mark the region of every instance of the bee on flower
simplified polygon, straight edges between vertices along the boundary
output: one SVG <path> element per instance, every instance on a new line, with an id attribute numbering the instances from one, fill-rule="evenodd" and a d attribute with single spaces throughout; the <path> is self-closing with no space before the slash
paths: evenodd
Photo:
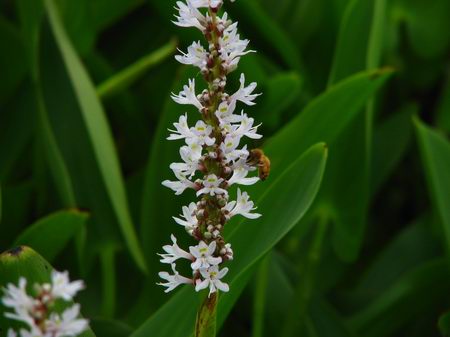
<path id="1" fill-rule="evenodd" d="M 173 274 L 160 271 L 159 276 L 166 281 L 160 283 L 168 292 L 183 284 L 191 284 L 197 292 L 209 288 L 209 296 L 219 290 L 225 292 L 229 291 L 229 286 L 223 280 L 229 269 L 221 265 L 233 259 L 233 251 L 230 243 L 226 243 L 222 235 L 224 227 L 231 218 L 238 215 L 254 220 L 262 215 L 255 212 L 256 208 L 248 193 L 237 187 L 237 200 L 230 200 L 229 188 L 233 185 L 249 186 L 267 178 L 270 160 L 264 155 L 255 159 L 255 150 L 249 150 L 244 144 L 244 137 L 255 140 L 263 137 L 257 133 L 259 125 L 242 110 L 237 110 L 239 105 L 253 106 L 259 94 L 255 92 L 257 86 L 254 82 L 246 85 L 245 74 L 240 74 L 240 85 L 237 91 L 231 94 L 226 93 L 227 75 L 236 70 L 241 57 L 254 51 L 247 49 L 250 40 L 240 38 L 238 31 L 238 25 L 229 20 L 227 13 L 221 11 L 224 0 L 187 0 L 176 2 L 178 12 L 173 23 L 181 27 L 191 27 L 199 29 L 203 34 L 206 41 L 204 46 L 201 41 L 194 41 L 187 49 L 175 57 L 180 63 L 197 67 L 207 83 L 207 89 L 196 94 L 196 79 L 190 79 L 181 92 L 172 94 L 172 98 L 177 104 L 194 106 L 198 113 L 197 122 L 190 124 L 194 118 L 185 113 L 174 124 L 167 139 L 182 141 L 186 144 L 180 146 L 181 161 L 169 165 L 177 180 L 173 181 L 167 180 L 161 184 L 171 189 L 178 195 L 192 189 L 199 199 L 182 208 L 182 215 L 173 218 L 176 223 L 184 227 L 187 233 L 198 242 L 186 250 L 180 248 L 174 235 L 170 236 L 173 244 L 162 247 L 165 253 L 159 254 L 163 263 L 170 264 Z M 178 260 L 189 260 L 193 276 L 181 276 L 175 268 Z"/>

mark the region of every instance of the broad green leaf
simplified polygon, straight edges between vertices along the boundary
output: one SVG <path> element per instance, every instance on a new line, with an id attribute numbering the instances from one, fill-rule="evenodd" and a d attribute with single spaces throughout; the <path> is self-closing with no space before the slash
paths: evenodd
<path id="1" fill-rule="evenodd" d="M 404 274 L 416 267 L 440 255 L 441 252 L 436 245 L 436 241 L 431 232 L 432 222 L 430 217 L 424 216 L 405 228 L 382 249 L 375 257 L 372 262 L 362 273 L 352 291 L 346 297 L 346 302 L 350 302 L 355 306 L 360 307 L 382 295 L 386 288 L 398 280 Z"/>
<path id="2" fill-rule="evenodd" d="M 282 112 L 292 104 L 298 97 L 300 93 L 302 81 L 297 73 L 280 73 L 279 74 L 266 80 L 262 89 L 264 93 L 256 108 L 261 112 L 255 115 L 259 117 L 258 119 L 263 123 L 263 127 L 272 129 L 276 128 L 281 124 L 282 118 Z"/>
<path id="3" fill-rule="evenodd" d="M 447 312 L 440 317 L 438 323 L 439 328 L 442 335 L 442 336 L 446 337 L 450 336 L 450 312 Z"/>
<path id="4" fill-rule="evenodd" d="M 43 145 L 42 147 L 45 154 L 46 154 L 47 164 L 52 174 L 57 189 L 62 202 L 65 207 L 76 207 L 76 199 L 72 180 L 57 143 L 49 122 L 47 113 L 43 99 L 41 89 L 38 84 L 35 89 L 35 102 L 37 106 L 37 110 L 38 128 L 37 133 Z"/>
<path id="5" fill-rule="evenodd" d="M 37 80 L 38 74 L 38 54 L 37 56 L 38 48 L 38 43 L 39 39 L 41 22 L 44 15 L 44 8 L 43 1 L 39 0 L 38 1 L 18 0 L 14 3 L 16 3 L 18 15 L 20 20 L 22 37 L 27 51 L 28 61 L 30 65 L 32 78 Z"/>
<path id="6" fill-rule="evenodd" d="M 51 28 L 62 58 L 63 66 L 69 78 L 77 108 L 73 108 L 72 112 L 79 115 L 73 117 L 81 120 L 84 125 L 91 146 L 92 156 L 99 171 L 100 177 L 114 212 L 127 245 L 136 263 L 142 271 L 148 270 L 139 244 L 128 208 L 123 180 L 121 175 L 119 162 L 116 154 L 112 137 L 103 109 L 96 95 L 95 89 L 90 81 L 89 77 L 74 50 L 62 25 L 54 0 L 46 0 L 45 3 Z M 56 137 L 61 136 L 62 130 L 55 130 Z M 74 141 L 74 140 L 65 140 L 67 145 Z"/>
<path id="7" fill-rule="evenodd" d="M 117 275 L 115 265 L 116 261 L 115 256 L 118 247 L 112 244 L 106 244 L 101 247 L 99 255 L 100 255 L 100 261 L 102 273 L 102 289 L 103 293 L 102 300 L 102 317 L 107 318 L 113 318 L 116 308 L 116 303 L 117 283 L 116 279 Z"/>
<path id="8" fill-rule="evenodd" d="M 90 52 L 94 45 L 96 38 L 96 33 L 95 28 L 90 16 L 90 10 L 89 5 L 91 1 L 85 0 L 79 0 L 75 1 L 69 0 L 54 0 L 54 4 L 60 15 L 60 19 L 64 25 L 67 34 L 71 41 L 73 46 L 79 54 L 83 56 Z"/>
<path id="9" fill-rule="evenodd" d="M 448 14 L 450 11 L 450 2 L 446 0 L 435 0 L 431 2 L 424 0 L 416 0 L 408 1 L 404 0 L 400 2 L 400 6 L 406 26 L 406 31 L 412 46 L 416 54 L 423 58 L 435 59 L 443 55 L 449 46 L 450 40 L 450 22 L 448 19 Z"/>
<path id="10" fill-rule="evenodd" d="M 312 300 L 310 308 L 310 314 L 314 329 L 316 333 L 317 337 L 326 337 L 330 336 L 337 337 L 354 337 L 356 336 L 345 321 L 333 307 L 328 303 L 322 299 L 317 297 Z"/>
<path id="11" fill-rule="evenodd" d="M 30 115 L 32 122 L 35 109 L 33 101 L 32 89 L 28 82 L 14 98 L 14 100 L 3 106 L 0 116 L 0 181 L 4 181 L 12 172 L 18 160 L 25 150 L 27 145 L 30 143 L 33 131 L 33 123 L 30 123 Z"/>
<path id="12" fill-rule="evenodd" d="M 412 133 L 411 117 L 419 110 L 416 104 L 408 104 L 397 112 L 384 120 L 375 128 L 373 144 L 373 157 L 371 173 L 371 191 L 372 195 L 376 193 L 395 168 L 404 155 L 410 144 Z"/>
<path id="13" fill-rule="evenodd" d="M 349 78 L 332 87 L 324 93 L 316 98 L 293 120 L 278 132 L 275 136 L 268 140 L 264 148 L 272 163 L 272 171 L 274 176 L 280 175 L 284 167 L 290 163 L 310 146 L 317 142 L 323 141 L 330 145 L 342 131 L 357 115 L 370 97 L 381 87 L 391 74 L 390 70 L 384 69 L 376 71 L 360 73 Z"/>
<path id="14" fill-rule="evenodd" d="M 329 79 L 329 85 L 337 82 L 345 78 L 354 73 L 364 70 L 366 67 L 367 52 L 369 43 L 369 37 L 373 19 L 373 12 L 374 0 L 351 0 L 347 7 L 341 24 L 331 72 Z"/>
<path id="15" fill-rule="evenodd" d="M 112 25 L 117 21 L 121 19 L 141 5 L 146 1 L 144 0 L 98 0 L 94 1 L 87 1 L 89 10 L 90 17 L 92 24 L 94 28 L 97 33 L 107 28 Z"/>
<path id="16" fill-rule="evenodd" d="M 302 58 L 295 45 L 295 43 L 281 28 L 263 9 L 257 0 L 248 0 L 246 1 L 237 1 L 228 5 L 226 9 L 239 19 L 241 30 L 247 33 L 251 39 L 256 32 L 255 41 L 265 42 L 259 46 L 261 49 L 268 48 L 272 51 L 275 51 L 282 59 L 287 66 L 301 74 L 304 69 L 302 62 Z"/>
<path id="17" fill-rule="evenodd" d="M 32 249 L 25 246 L 19 246 L 15 248 L 0 254 L 0 289 L 3 289 L 7 284 L 12 283 L 17 285 L 20 277 L 25 277 L 27 280 L 27 288 L 29 292 L 35 283 L 41 284 L 50 282 L 53 268 L 46 260 Z M 21 326 L 4 317 L 4 313 L 7 309 L 0 304 L 0 337 L 6 337 L 7 327 L 16 328 Z M 90 329 L 80 335 L 80 337 L 95 337 L 94 333 Z"/>
<path id="18" fill-rule="evenodd" d="M 437 110 L 437 114 L 436 118 L 437 120 L 437 124 L 440 129 L 444 130 L 448 133 L 450 133 L 450 115 L 449 110 L 450 112 L 450 79 L 448 76 L 445 87 L 443 89 L 439 102 Z"/>
<path id="19" fill-rule="evenodd" d="M 1 76 L 0 87 L 0 105 L 3 105 L 5 102 L 18 87 L 20 83 L 25 77 L 27 70 L 25 47 L 19 33 L 12 24 L 7 21 L 3 16 L 0 16 L 0 40 L 3 46 L 2 51 L 0 54 L 0 72 Z"/>
<path id="20" fill-rule="evenodd" d="M 48 261 L 52 262 L 55 258 L 65 247 L 72 238 L 80 231 L 81 231 L 88 217 L 88 214 L 75 210 L 68 211 L 61 211 L 41 219 L 26 229 L 15 241 L 14 246 L 26 245 L 41 253 Z"/>
<path id="21" fill-rule="evenodd" d="M 374 100 L 368 100 L 365 113 L 357 116 L 354 121 L 349 124 L 342 133 L 330 147 L 335 150 L 330 152 L 329 170 L 324 182 L 324 188 L 318 198 L 326 204 L 332 205 L 335 219 L 333 242 L 337 254 L 344 260 L 354 260 L 359 251 L 364 233 L 370 194 L 370 174 L 372 147 L 372 130 L 374 107 Z M 385 15 L 384 1 L 370 1 L 356 0 L 349 3 L 341 25 L 332 74 L 330 76 L 329 84 L 364 69 L 371 70 L 379 66 L 383 33 L 382 27 Z"/>
<path id="22" fill-rule="evenodd" d="M 106 98 L 126 89 L 134 82 L 146 73 L 150 69 L 163 61 L 173 54 L 176 49 L 176 41 L 174 39 L 157 50 L 147 55 L 99 85 L 97 89 L 98 95 L 102 98 Z"/>
<path id="23" fill-rule="evenodd" d="M 90 319 L 90 325 L 93 331 L 95 331 L 96 336 L 101 337 L 127 337 L 131 335 L 133 331 L 133 329 L 124 323 L 118 321 L 114 321 L 105 319 Z"/>
<path id="24" fill-rule="evenodd" d="M 415 118 L 414 121 L 423 164 L 426 174 L 429 191 L 434 207 L 435 212 L 438 216 L 441 223 L 444 242 L 447 251 L 450 255 L 450 169 L 450 143 L 441 135 L 424 124 L 419 120 Z"/>
<path id="25" fill-rule="evenodd" d="M 234 231 L 227 236 L 227 241 L 232 243 L 234 252 L 234 259 L 226 279 L 230 286 L 230 293 L 222 295 L 219 302 L 218 315 L 219 325 L 223 322 L 237 298 L 233 293 L 237 290 L 239 294 L 245 284 L 252 266 L 291 230 L 308 209 L 317 193 L 325 167 L 327 152 L 324 144 L 317 144 L 302 155 L 296 160 L 276 179 L 269 183 L 264 192 L 252 196 L 263 216 L 257 220 L 243 221 L 235 227 Z M 197 306 L 195 304 L 197 296 L 193 290 L 187 287 L 175 294 L 172 298 L 132 335 L 132 337 L 151 336 L 160 337 L 169 336 L 173 337 L 190 336 L 193 331 L 193 323 Z"/>
<path id="26" fill-rule="evenodd" d="M 360 310 L 350 318 L 348 322 L 353 329 L 362 335 L 369 337 L 393 336 L 407 322 L 412 319 L 437 308 L 445 300 L 442 295 L 450 292 L 450 285 L 447 281 L 450 276 L 450 267 L 448 263 L 448 259 L 436 259 L 423 264 L 403 276 L 396 282 L 385 290 L 368 305 L 364 309 Z M 387 317 L 391 317 L 396 319 L 387 319 Z"/>
<path id="27" fill-rule="evenodd" d="M 255 284 L 253 294 L 252 337 L 262 337 L 264 329 L 265 322 L 266 302 L 266 295 L 269 278 L 269 269 L 272 258 L 270 253 L 268 253 L 267 256 L 262 259 L 257 268 L 257 272 L 254 278 Z"/>

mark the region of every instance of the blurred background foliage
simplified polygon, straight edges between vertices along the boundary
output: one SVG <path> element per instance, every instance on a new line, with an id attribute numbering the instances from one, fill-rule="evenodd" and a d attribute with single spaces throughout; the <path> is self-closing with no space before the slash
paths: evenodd
<path id="1" fill-rule="evenodd" d="M 262 124 L 266 142 L 261 144 L 273 161 L 272 178 L 249 190 L 265 217 L 255 225 L 246 222 L 230 235 L 232 244 L 246 256 L 231 266 L 232 293 L 221 296 L 218 319 L 222 336 L 340 337 L 371 336 L 447 336 L 450 331 L 450 272 L 449 267 L 450 235 L 450 0 L 239 0 L 225 7 L 257 53 L 244 57 L 230 84 L 235 87 L 240 72 L 259 84 L 260 103 L 247 111 Z M 160 267 L 156 254 L 176 228 L 171 219 L 193 196 L 175 197 L 159 183 L 172 176 L 167 166 L 178 158 L 178 144 L 166 141 L 167 129 L 185 109 L 172 103 L 169 96 L 197 73 L 176 63 L 173 57 L 177 46 L 183 49 L 201 34 L 172 25 L 174 0 L 0 0 L 0 174 L 1 194 L 0 251 L 22 244 L 33 247 L 59 270 L 69 269 L 72 276 L 85 278 L 88 287 L 81 299 L 85 316 L 90 318 L 96 336 L 190 337 L 199 299 L 192 289 L 184 289 L 169 297 L 155 284 Z M 323 144 L 301 154 L 317 142 L 326 142 L 329 152 L 325 173 Z M 310 207 L 322 178 L 322 186 Z"/>

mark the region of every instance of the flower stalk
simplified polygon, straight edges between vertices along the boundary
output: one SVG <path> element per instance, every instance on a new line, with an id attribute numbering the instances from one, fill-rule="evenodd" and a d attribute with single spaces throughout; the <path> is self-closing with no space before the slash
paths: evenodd
<path id="1" fill-rule="evenodd" d="M 179 247 L 175 236 L 171 235 L 172 245 L 163 246 L 164 253 L 160 254 L 162 263 L 170 264 L 174 274 L 160 271 L 159 276 L 167 282 L 158 283 L 166 288 L 167 293 L 182 284 L 191 284 L 197 292 L 209 287 L 209 293 L 197 316 L 197 336 L 214 336 L 203 334 L 204 327 L 214 325 L 210 321 L 215 319 L 218 291 L 229 292 L 229 286 L 223 280 L 228 271 L 227 267 L 222 268 L 223 264 L 233 259 L 233 251 L 230 243 L 225 242 L 222 233 L 226 224 L 233 216 L 241 215 L 249 219 L 256 219 L 262 215 L 254 212 L 256 208 L 246 192 L 236 189 L 237 200 L 230 200 L 230 189 L 237 185 L 248 186 L 266 178 L 270 167 L 270 162 L 259 149 L 249 151 L 246 144 L 241 146 L 245 138 L 256 140 L 263 137 L 257 133 L 258 125 L 254 125 L 254 120 L 241 110 L 240 114 L 235 113 L 239 103 L 249 106 L 255 105 L 254 101 L 260 94 L 253 93 L 256 88 L 256 83 L 245 84 L 245 75 L 241 73 L 239 89 L 231 95 L 226 92 L 227 75 L 236 70 L 240 58 L 253 51 L 246 50 L 250 40 L 242 40 L 237 31 L 237 24 L 230 21 L 226 12 L 222 11 L 223 0 L 188 0 L 177 2 L 178 14 L 174 23 L 182 27 L 195 27 L 202 32 L 208 47 L 206 48 L 199 42 L 194 42 L 188 49 L 175 57 L 180 63 L 194 66 L 199 68 L 206 85 L 203 91 L 197 95 L 195 79 L 191 79 L 179 94 L 172 94 L 172 99 L 179 104 L 194 106 L 198 110 L 200 119 L 190 128 L 188 124 L 188 113 L 180 116 L 167 140 L 184 140 L 185 144 L 179 149 L 182 162 L 170 164 L 177 181 L 164 181 L 163 185 L 171 189 L 178 195 L 192 189 L 199 200 L 183 207 L 181 217 L 174 217 L 175 222 L 183 227 L 198 242 L 186 251 Z M 192 277 L 181 276 L 176 269 L 176 260 L 189 260 L 192 271 Z M 251 176 L 258 168 L 260 174 Z"/>

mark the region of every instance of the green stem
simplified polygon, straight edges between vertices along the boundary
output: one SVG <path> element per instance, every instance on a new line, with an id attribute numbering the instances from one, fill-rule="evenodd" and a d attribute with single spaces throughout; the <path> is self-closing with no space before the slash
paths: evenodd
<path id="1" fill-rule="evenodd" d="M 284 337 L 288 337 L 297 336 L 299 331 L 303 329 L 305 324 L 307 311 L 314 289 L 318 265 L 320 261 L 323 242 L 328 226 L 328 217 L 324 214 L 319 214 L 319 217 L 315 232 L 314 238 L 307 256 L 304 269 L 302 275 L 300 275 L 301 279 L 295 291 L 293 304 L 287 314 L 286 322 L 283 328 L 281 336 Z"/>
<path id="2" fill-rule="evenodd" d="M 157 50 L 147 55 L 131 65 L 100 84 L 97 89 L 97 93 L 100 98 L 106 98 L 126 89 L 147 72 L 151 68 L 159 64 L 165 60 L 176 51 L 177 40 L 173 39 Z"/>
<path id="3" fill-rule="evenodd" d="M 195 328 L 195 337 L 216 337 L 217 306 L 218 300 L 218 292 L 212 294 L 208 297 L 206 297 L 198 311 L 197 316 Z"/>

